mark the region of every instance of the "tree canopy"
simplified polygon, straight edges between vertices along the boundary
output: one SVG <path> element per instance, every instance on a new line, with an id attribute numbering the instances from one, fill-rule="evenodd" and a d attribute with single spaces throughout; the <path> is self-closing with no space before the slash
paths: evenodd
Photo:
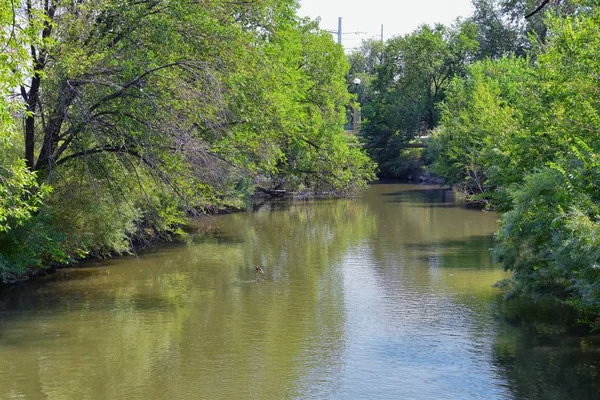
<path id="1" fill-rule="evenodd" d="M 600 194 L 598 190 L 600 139 L 598 135 L 600 105 L 598 101 L 596 76 L 600 76 L 600 65 L 597 54 L 600 43 L 600 10 L 580 3 L 572 15 L 556 14 L 544 18 L 547 31 L 544 43 L 535 43 L 532 58 L 508 58 L 480 62 L 470 67 L 467 76 L 453 81 L 442 109 L 442 122 L 435 134 L 431 148 L 435 171 L 470 196 L 504 212 L 494 254 L 497 261 L 515 274 L 505 285 L 511 288 L 510 295 L 527 295 L 536 299 L 547 298 L 571 305 L 580 312 L 580 319 L 595 328 L 600 328 L 599 256 L 597 238 L 600 227 Z"/>
<path id="2" fill-rule="evenodd" d="M 6 94 L 0 104 L 0 121 L 4 128 L 1 178 L 0 231 L 19 225 L 19 229 L 0 235 L 3 258 L 1 272 L 93 254 L 102 255 L 129 250 L 132 244 L 172 235 L 188 215 L 242 204 L 256 187 L 337 193 L 359 191 L 372 176 L 373 165 L 354 138 L 344 134 L 345 108 L 353 101 L 344 80 L 349 67 L 342 49 L 315 22 L 297 17 L 297 1 L 150 0 L 132 1 L 2 0 L 1 29 L 6 61 L 0 68 L 0 87 Z M 21 258 L 25 242 L 42 242 Z"/>
<path id="3" fill-rule="evenodd" d="M 372 158 L 378 162 L 383 175 L 399 175 L 403 166 L 399 163 L 401 150 L 416 136 L 424 135 L 437 126 L 439 119 L 437 104 L 444 99 L 446 89 L 453 76 L 464 72 L 466 64 L 474 55 L 478 47 L 476 39 L 476 28 L 472 23 L 464 22 L 449 28 L 439 25 L 434 27 L 423 26 L 413 33 L 389 40 L 386 44 L 382 62 L 377 68 L 377 75 L 372 87 L 377 96 L 369 105 L 364 107 L 364 121 L 361 132 L 362 139 Z"/>

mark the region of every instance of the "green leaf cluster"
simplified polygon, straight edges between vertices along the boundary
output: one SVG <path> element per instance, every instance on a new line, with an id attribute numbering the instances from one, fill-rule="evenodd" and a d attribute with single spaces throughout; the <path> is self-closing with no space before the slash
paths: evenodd
<path id="1" fill-rule="evenodd" d="M 28 170 L 18 155 L 19 146 L 15 144 L 17 132 L 17 128 L 13 115 L 17 112 L 22 110 L 17 103 L 13 102 L 9 96 L 11 90 L 20 84 L 21 75 L 22 71 L 14 71 L 24 56 L 23 51 L 5 51 L 14 45 L 18 34 L 13 24 L 12 2 L 8 0 L 1 0 L 0 5 L 0 26 L 6 29 L 0 30 L 0 45 L 2 49 L 0 53 L 0 234 L 15 228 L 29 220 L 38 209 L 49 188 L 44 185 L 38 185 L 35 174 Z"/>
<path id="2" fill-rule="evenodd" d="M 257 0 L 236 2 L 220 0 L 28 1 L 0 0 L 1 37 L 4 48 L 0 65 L 0 113 L 2 153 L 0 157 L 0 238 L 4 271 L 22 271 L 26 268 L 88 256 L 105 256 L 129 251 L 133 245 L 173 237 L 189 216 L 228 207 L 240 207 L 257 187 L 342 194 L 362 189 L 373 176 L 374 165 L 353 137 L 344 134 L 345 110 L 353 100 L 346 87 L 347 59 L 342 50 L 315 22 L 297 17 L 298 1 Z M 11 274 L 0 273 L 6 280 Z M 20 252 L 27 245 L 31 251 Z"/>
<path id="3" fill-rule="evenodd" d="M 377 95 L 375 99 L 363 108 L 364 121 L 361 131 L 361 137 L 371 157 L 378 162 L 382 176 L 397 176 L 403 174 L 400 154 L 415 137 L 427 134 L 438 125 L 440 115 L 437 106 L 445 97 L 445 92 L 454 75 L 463 75 L 467 61 L 473 57 L 479 46 L 476 40 L 477 27 L 470 22 L 459 22 L 451 28 L 440 25 L 421 27 L 413 33 L 391 39 L 386 43 L 382 62 L 377 68 L 377 76 L 372 86 Z"/>
<path id="4" fill-rule="evenodd" d="M 549 298 L 571 305 L 580 312 L 583 320 L 596 328 L 600 327 L 600 257 L 598 236 L 600 232 L 600 192 L 598 185 L 600 174 L 600 104 L 597 78 L 600 74 L 600 9 L 581 4 L 580 12 L 570 16 L 547 16 L 545 23 L 548 28 L 545 44 L 537 44 L 536 54 L 532 59 L 508 57 L 493 61 L 482 61 L 470 67 L 467 77 L 453 81 L 442 109 L 442 123 L 435 134 L 431 150 L 434 171 L 475 200 L 481 200 L 504 212 L 494 255 L 505 268 L 514 271 L 511 294 L 527 294 L 537 299 Z"/>

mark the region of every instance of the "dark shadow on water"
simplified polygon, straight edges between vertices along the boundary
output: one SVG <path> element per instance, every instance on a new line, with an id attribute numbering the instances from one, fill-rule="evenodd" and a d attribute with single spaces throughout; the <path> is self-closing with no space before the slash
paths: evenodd
<path id="1" fill-rule="evenodd" d="M 81 265 L 76 269 L 66 269 L 55 275 L 54 281 L 77 281 L 91 278 L 96 277 L 108 275 L 111 272 L 106 268 L 110 266 L 105 264 L 100 268 L 93 265 L 87 265 Z"/>
<path id="2" fill-rule="evenodd" d="M 181 299 L 163 298 L 158 294 L 163 291 L 156 287 L 162 283 L 154 282 L 152 287 L 136 286 L 135 291 L 120 291 L 111 277 L 111 264 L 116 264 L 116 260 L 110 260 L 102 263 L 102 267 L 96 267 L 97 261 L 88 261 L 75 268 L 62 269 L 46 276 L 40 276 L 33 280 L 14 286 L 8 286 L 0 292 L 0 339 L 6 343 L 6 338 L 3 334 L 4 323 L 21 319 L 26 319 L 32 315 L 52 315 L 80 310 L 87 312 L 99 312 L 103 313 L 126 308 L 135 312 L 142 312 L 146 310 L 156 310 L 167 311 L 176 309 Z M 117 280 L 116 284 L 128 285 L 126 281 Z M 169 287 L 167 281 L 163 288 Z"/>
<path id="3" fill-rule="evenodd" d="M 446 198 L 450 199 L 450 197 L 454 198 L 454 193 L 450 190 L 437 188 L 427 187 L 420 187 L 416 186 L 416 187 L 394 192 L 382 193 L 381 196 L 388 197 L 393 197 L 412 198 L 421 195 L 427 198 Z"/>
<path id="4" fill-rule="evenodd" d="M 411 203 L 409 207 L 412 208 L 446 208 L 450 209 L 455 208 L 469 208 L 463 203 L 458 203 L 454 202 L 450 203 L 436 203 L 432 202 L 430 203 Z M 399 200 L 393 200 L 387 202 L 394 203 L 402 203 L 405 201 Z"/>
<path id="5" fill-rule="evenodd" d="M 31 337 L 38 341 L 47 338 L 44 333 L 38 330 L 42 322 L 35 323 L 27 338 L 24 340 L 8 335 L 4 328 L 11 325 L 11 321 L 26 321 L 30 318 L 34 321 L 43 321 L 43 315 L 52 316 L 51 320 L 57 320 L 56 316 L 67 313 L 77 315 L 81 312 L 87 313 L 99 313 L 100 315 L 125 309 L 133 314 L 149 312 L 154 313 L 158 311 L 165 313 L 175 312 L 178 307 L 176 303 L 152 294 L 133 294 L 125 300 L 106 288 L 84 290 L 86 289 L 82 288 L 70 292 L 66 290 L 56 292 L 48 291 L 36 284 L 35 287 L 22 288 L 18 293 L 3 295 L 0 299 L 0 341 L 3 345 L 14 346 L 32 346 Z"/>
<path id="6" fill-rule="evenodd" d="M 479 251 L 483 248 L 490 249 L 494 244 L 495 240 L 492 235 L 481 235 L 477 236 L 473 236 L 463 239 L 453 240 L 433 241 L 425 243 L 415 243 L 409 244 L 409 249 L 422 250 L 441 249 L 456 248 L 457 250 L 470 251 Z"/>
<path id="7" fill-rule="evenodd" d="M 332 204 L 340 201 L 352 199 L 350 198 L 317 197 L 305 196 L 307 197 L 298 197 L 278 199 L 267 199 L 255 200 L 250 203 L 248 207 L 248 211 L 253 212 L 277 212 L 288 211 L 295 207 L 304 207 L 313 203 L 323 205 Z"/>
<path id="8" fill-rule="evenodd" d="M 204 235 L 195 235 L 192 239 L 192 243 L 197 244 L 242 244 L 246 242 L 239 236 L 235 236 L 220 234 L 220 235 L 208 237 Z"/>
<path id="9" fill-rule="evenodd" d="M 380 194 L 387 199 L 386 202 L 391 203 L 409 203 L 410 207 L 433 208 L 461 208 L 473 210 L 484 210 L 481 204 L 459 201 L 452 190 L 428 187 L 417 187 L 400 191 Z"/>
<path id="10" fill-rule="evenodd" d="M 566 308 L 537 303 L 519 301 L 517 305 L 512 301 L 499 302 L 495 312 L 497 316 L 498 334 L 492 350 L 492 361 L 496 369 L 506 380 L 515 399 L 573 399 L 600 399 L 600 335 L 590 335 L 577 324 L 571 311 Z M 515 308 L 519 309 L 518 316 L 514 314 Z"/>
<path id="11" fill-rule="evenodd" d="M 487 268 L 494 267 L 491 261 L 491 249 L 495 242 L 493 236 L 486 235 L 469 237 L 463 240 L 457 240 L 435 241 L 428 243 L 417 243 L 408 245 L 408 249 L 424 253 L 424 255 L 416 258 L 426 262 L 430 261 L 433 257 L 437 257 L 439 261 L 439 267 L 445 268 L 483 267 Z"/>
<path id="12" fill-rule="evenodd" d="M 14 293 L 4 293 L 0 298 L 0 319 L 14 314 L 17 318 L 21 312 L 57 312 L 61 310 L 67 311 L 89 300 L 95 310 L 109 310 L 117 308 L 118 295 L 99 285 L 87 287 L 78 287 L 73 289 L 63 287 L 60 291 L 54 291 L 48 290 L 51 285 L 57 282 L 49 282 L 45 284 L 29 285 Z M 135 293 L 126 298 L 128 306 L 136 310 L 159 309 L 164 309 L 174 306 L 169 301 L 154 294 Z"/>
<path id="13" fill-rule="evenodd" d="M 455 203 L 456 199 L 453 191 L 449 190 L 433 188 L 422 188 L 418 187 L 405 190 L 387 193 L 383 193 L 382 196 L 389 199 L 386 201 L 420 203 Z"/>

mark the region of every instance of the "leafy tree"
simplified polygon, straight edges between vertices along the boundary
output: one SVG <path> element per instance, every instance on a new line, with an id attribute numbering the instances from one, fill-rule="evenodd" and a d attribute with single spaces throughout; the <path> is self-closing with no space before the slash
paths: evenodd
<path id="1" fill-rule="evenodd" d="M 599 215 L 600 193 L 593 182 L 599 177 L 600 169 L 598 154 L 580 142 L 572 148 L 571 157 L 559 164 L 552 164 L 525 177 L 524 182 L 512 192 L 514 208 L 503 216 L 502 227 L 498 236 L 500 241 L 495 250 L 496 259 L 515 274 L 510 284 L 512 290 L 511 294 L 529 294 L 535 298 L 550 297 L 574 306 L 595 328 L 600 328 L 600 291 L 598 287 L 600 276 L 598 265 L 600 258 L 598 235 L 600 231 Z"/>
<path id="2" fill-rule="evenodd" d="M 596 9 L 590 15 L 562 18 L 555 17 L 549 20 L 548 48 L 540 56 L 539 74 L 541 82 L 540 97 L 546 101 L 544 112 L 534 126 L 543 124 L 545 136 L 555 139 L 555 158 L 531 176 L 526 176 L 523 183 L 513 191 L 513 210 L 504 217 L 496 255 L 503 265 L 515 272 L 514 287 L 517 293 L 527 293 L 536 296 L 550 294 L 574 306 L 596 328 L 600 327 L 600 301 L 598 265 L 600 260 L 595 239 L 600 225 L 598 220 L 600 200 L 597 184 L 599 170 L 598 155 L 600 144 L 598 136 L 600 103 L 595 95 L 595 83 L 588 78 L 600 73 L 600 64 L 596 55 L 600 31 L 600 10 Z"/>
<path id="3" fill-rule="evenodd" d="M 600 43 L 600 10 L 587 8 L 581 1 L 582 8 L 573 16 L 552 16 L 545 19 L 548 29 L 545 46 L 537 47 L 536 63 L 529 65 L 527 61 L 511 58 L 474 64 L 465 80 L 455 80 L 444 107 L 441 127 L 434 139 L 435 169 L 453 183 L 479 198 L 485 198 L 504 211 L 495 254 L 497 260 L 506 268 L 515 272 L 509 284 L 513 293 L 531 296 L 537 299 L 546 297 L 571 305 L 581 313 L 582 320 L 600 329 L 600 294 L 598 290 L 600 255 L 596 238 L 599 229 L 600 197 L 598 186 L 600 140 L 597 133 L 600 129 L 600 102 L 597 95 L 597 81 L 590 77 L 600 75 L 600 64 L 596 53 Z"/>
<path id="4" fill-rule="evenodd" d="M 512 12 L 508 16 L 505 2 L 504 0 L 473 0 L 474 12 L 470 19 L 478 28 L 478 33 L 477 37 L 480 47 L 477 58 L 482 59 L 486 57 L 497 59 L 511 54 L 520 55 L 524 55 L 529 46 L 529 42 L 526 35 L 521 26 L 514 24 L 515 20 L 520 21 L 524 16 Z"/>
<path id="5" fill-rule="evenodd" d="M 489 60 L 476 63 L 469 68 L 469 74 L 464 78 L 455 78 L 448 89 L 446 101 L 441 107 L 441 125 L 434 133 L 428 149 L 429 158 L 433 160 L 432 171 L 445 179 L 446 183 L 454 186 L 474 200 L 488 204 L 491 200 L 496 207 L 509 207 L 510 202 L 505 191 L 510 185 L 521 181 L 523 174 L 538 165 L 542 146 L 531 146 L 531 142 L 540 138 L 530 137 L 531 133 L 522 126 L 539 115 L 533 98 L 527 95 L 535 85 L 535 79 L 527 59 L 512 57 L 493 61 Z"/>
<path id="6" fill-rule="evenodd" d="M 424 26 L 412 34 L 392 39 L 386 45 L 383 63 L 380 67 L 374 87 L 379 96 L 365 111 L 365 121 L 361 134 L 364 142 L 372 158 L 378 162 L 383 175 L 397 175 L 402 172 L 398 168 L 400 152 L 414 137 L 427 133 L 437 126 L 440 117 L 436 105 L 444 99 L 446 88 L 454 75 L 464 73 L 467 64 L 472 58 L 478 46 L 475 39 L 476 33 L 475 25 L 469 23 L 462 23 L 450 28 L 439 25 L 434 27 Z"/>
<path id="7" fill-rule="evenodd" d="M 348 60 L 350 64 L 350 70 L 348 74 L 348 85 L 350 92 L 356 92 L 357 99 L 361 107 L 368 106 L 377 96 L 374 87 L 374 83 L 378 70 L 379 66 L 383 63 L 385 47 L 385 43 L 380 40 L 373 39 L 369 39 L 362 42 L 360 47 L 348 55 Z M 361 80 L 360 86 L 357 87 L 354 82 L 356 78 Z"/>
<path id="8" fill-rule="evenodd" d="M 558 0 L 554 1 L 544 0 L 473 0 L 475 11 L 470 20 L 477 24 L 479 31 L 478 39 L 481 44 L 479 58 L 487 57 L 496 58 L 509 55 L 515 55 L 520 56 L 531 55 L 536 43 L 545 43 L 548 32 L 548 27 L 545 21 L 545 15 L 549 12 L 563 17 L 589 11 L 594 5 L 594 1 L 580 0 Z"/>
<path id="9" fill-rule="evenodd" d="M 355 140 L 342 134 L 345 121 L 345 107 L 351 100 L 344 80 L 348 67 L 342 48 L 333 43 L 329 34 L 320 30 L 314 22 L 306 21 L 292 22 L 282 27 L 266 46 L 271 58 L 258 53 L 244 69 L 244 74 L 250 73 L 254 78 L 249 82 L 253 86 L 234 91 L 240 96 L 235 105 L 253 117 L 233 127 L 231 131 L 246 143 L 233 143 L 230 138 L 224 138 L 223 155 L 232 154 L 236 164 L 249 166 L 275 189 L 288 188 L 303 190 L 314 189 L 321 191 L 351 191 L 360 187 L 371 178 L 372 164 L 360 149 Z M 265 162 L 259 161 L 270 153 L 272 157 Z"/>
<path id="10" fill-rule="evenodd" d="M 308 114 L 298 112 L 308 93 L 328 101 L 325 79 L 333 79 L 333 74 L 344 72 L 343 56 L 314 25 L 300 23 L 295 16 L 296 2 L 227 3 L 227 7 L 214 7 L 219 1 L 165 3 L 151 0 L 115 4 L 52 2 L 24 6 L 34 65 L 31 85 L 22 88 L 21 93 L 29 111 L 25 119 L 25 158 L 32 169 L 49 171 L 54 167 L 85 158 L 88 162 L 111 153 L 123 158 L 138 160 L 161 180 L 170 173 L 183 174 L 187 168 L 174 169 L 173 155 L 181 157 L 185 163 L 198 158 L 209 159 L 232 155 L 233 159 L 227 160 L 250 170 L 272 169 L 282 155 L 279 145 L 281 136 L 298 134 L 299 118 Z M 269 129 L 266 124 L 253 123 L 251 118 L 261 118 L 266 106 L 275 109 L 280 123 Z M 301 41 L 313 42 L 318 35 L 330 48 L 321 58 L 304 61 L 317 53 Z M 237 146 L 250 153 L 235 160 L 235 153 L 227 154 L 220 149 Z M 267 91 L 265 95 L 249 96 L 250 84 Z M 330 60 L 336 63 L 333 69 L 309 70 L 317 62 L 329 67 Z M 256 113 L 250 116 L 244 106 L 256 101 Z M 339 108 L 348 99 L 337 95 L 335 106 Z M 258 144 L 260 140 L 260 154 L 251 154 Z M 320 113 L 331 112 L 322 103 Z M 292 44 L 291 48 L 282 48 L 282 44 Z M 282 87 L 287 87 L 289 95 L 283 93 Z M 39 147 L 37 158 L 32 151 Z"/>
<path id="11" fill-rule="evenodd" d="M 376 74 L 378 66 L 382 64 L 385 48 L 385 43 L 377 39 L 367 39 L 362 42 L 359 48 L 351 52 L 348 57 L 350 65 L 349 75 L 364 73 L 371 74 Z"/>
<path id="12" fill-rule="evenodd" d="M 20 99 L 24 129 L 21 138 L 10 138 L 19 172 L 10 173 L 6 179 L 19 179 L 22 189 L 9 189 L 7 204 L 15 204 L 19 198 L 26 202 L 19 206 L 23 219 L 37 213 L 27 226 L 0 238 L 4 257 L 14 270 L 22 271 L 28 261 L 16 256 L 36 232 L 47 232 L 58 250 L 49 245 L 29 254 L 32 265 L 90 255 L 102 256 L 127 250 L 133 244 L 171 237 L 189 214 L 240 204 L 259 185 L 279 186 L 293 190 L 312 190 L 342 193 L 360 189 L 372 175 L 373 165 L 353 139 L 345 136 L 343 129 L 345 105 L 351 101 L 344 79 L 348 66 L 341 48 L 312 22 L 296 17 L 297 1 L 277 1 L 167 0 L 111 1 L 24 0 L 5 3 L 15 7 L 3 7 L 3 30 L 6 34 L 6 54 L 16 55 L 7 71 L 15 77 L 3 87 L 7 90 L 19 89 L 11 97 Z M 54 188 L 40 208 L 40 200 L 46 193 L 45 184 Z"/>
<path id="13" fill-rule="evenodd" d="M 13 118 L 13 113 L 19 110 L 18 105 L 9 99 L 10 90 L 21 83 L 21 75 L 15 67 L 28 59 L 22 51 L 7 52 L 15 43 L 17 32 L 13 17 L 12 2 L 8 0 L 1 0 L 0 5 L 0 28 L 0 44 L 3 48 L 0 54 L 0 233 L 13 229 L 25 222 L 37 211 L 45 194 L 49 190 L 46 186 L 38 187 L 35 174 L 30 172 L 18 156 L 15 141 L 17 130 Z"/>

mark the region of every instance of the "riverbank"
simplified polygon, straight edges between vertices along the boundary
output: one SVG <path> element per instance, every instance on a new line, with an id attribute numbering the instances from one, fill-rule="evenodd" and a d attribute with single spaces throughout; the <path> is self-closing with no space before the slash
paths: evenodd
<path id="1" fill-rule="evenodd" d="M 209 206 L 205 207 L 203 213 L 188 216 L 185 221 L 169 228 L 168 232 L 158 237 L 154 236 L 149 241 L 148 236 L 142 240 L 129 239 L 130 248 L 120 253 L 115 252 L 105 253 L 101 255 L 84 255 L 78 257 L 72 253 L 65 262 L 55 263 L 48 263 L 33 267 L 29 267 L 19 271 L 11 271 L 13 278 L 0 280 L 0 290 L 4 287 L 22 283 L 34 278 L 51 274 L 61 269 L 75 267 L 80 263 L 88 261 L 110 259 L 126 256 L 136 255 L 168 243 L 178 243 L 183 244 L 187 242 L 190 236 L 199 235 L 218 235 L 219 229 L 215 222 L 215 218 L 232 214 L 257 211 L 266 204 L 277 202 L 285 202 L 297 200 L 317 200 L 348 197 L 339 193 L 331 192 L 322 193 L 311 191 L 297 192 L 287 191 L 281 196 L 273 196 L 258 190 L 246 203 L 245 206 L 220 208 Z"/>

